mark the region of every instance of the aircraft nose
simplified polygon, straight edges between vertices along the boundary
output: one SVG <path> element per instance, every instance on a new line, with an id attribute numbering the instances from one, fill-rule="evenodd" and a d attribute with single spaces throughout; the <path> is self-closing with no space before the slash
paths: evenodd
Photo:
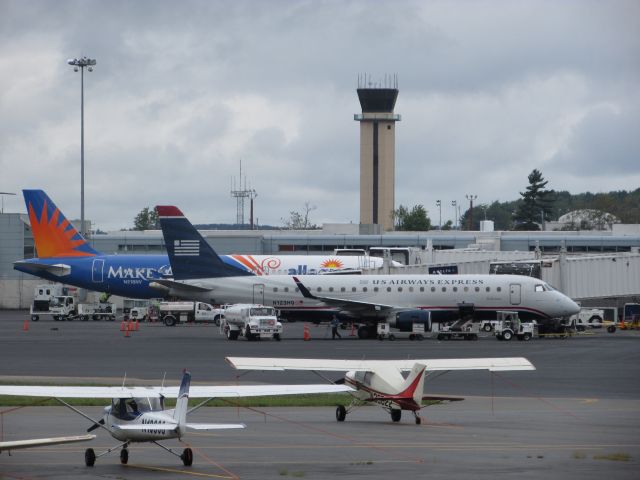
<path id="1" fill-rule="evenodd" d="M 564 301 L 563 303 L 562 301 L 562 306 L 564 311 L 562 316 L 570 316 L 576 314 L 580 312 L 580 306 L 570 298 L 565 296 Z"/>

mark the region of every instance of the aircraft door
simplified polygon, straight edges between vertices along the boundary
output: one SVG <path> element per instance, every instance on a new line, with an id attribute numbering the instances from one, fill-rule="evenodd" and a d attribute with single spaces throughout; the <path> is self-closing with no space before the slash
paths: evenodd
<path id="1" fill-rule="evenodd" d="M 104 259 L 94 259 L 92 265 L 92 281 L 95 283 L 102 283 L 103 279 Z"/>
<path id="2" fill-rule="evenodd" d="M 253 299 L 252 303 L 257 304 L 255 303 L 265 304 L 265 300 L 264 296 L 265 286 L 264 284 L 254 284 L 253 287 Z"/>
<path id="3" fill-rule="evenodd" d="M 511 305 L 519 305 L 521 302 L 521 285 L 519 284 L 511 284 L 510 287 L 510 301 Z"/>

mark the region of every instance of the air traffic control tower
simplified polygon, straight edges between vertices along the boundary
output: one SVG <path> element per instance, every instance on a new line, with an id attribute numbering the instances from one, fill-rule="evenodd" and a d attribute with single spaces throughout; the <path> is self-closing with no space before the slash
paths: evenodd
<path id="1" fill-rule="evenodd" d="M 366 76 L 359 78 L 357 92 L 363 113 L 354 115 L 354 120 L 360 122 L 360 225 L 378 224 L 385 231 L 391 231 L 394 227 L 392 214 L 395 208 L 395 123 L 402 118 L 393 112 L 398 94 L 397 76 L 386 77 L 382 84 L 372 84 Z"/>

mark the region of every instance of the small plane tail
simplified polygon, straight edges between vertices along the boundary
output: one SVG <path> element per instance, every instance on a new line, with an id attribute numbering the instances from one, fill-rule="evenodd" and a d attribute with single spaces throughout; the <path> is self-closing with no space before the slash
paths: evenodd
<path id="1" fill-rule="evenodd" d="M 421 405 L 424 391 L 424 384 L 425 378 L 424 374 L 426 367 L 424 364 L 416 363 L 413 367 L 405 382 L 399 395 L 406 398 L 411 398 L 419 405 Z"/>
<path id="2" fill-rule="evenodd" d="M 178 208 L 174 206 L 156 206 L 173 274 L 175 280 L 240 276 L 247 275 L 253 275 L 253 273 L 232 266 L 225 263 Z"/>
<path id="3" fill-rule="evenodd" d="M 183 433 L 186 431 L 186 417 L 188 408 L 189 394 L 191 376 L 190 372 L 185 371 L 183 376 L 178 395 L 174 412 L 174 419 L 178 424 L 179 431 Z"/>
<path id="4" fill-rule="evenodd" d="M 33 234 L 37 255 L 41 258 L 70 257 L 81 257 L 94 256 L 98 254 L 67 219 L 43 190 L 32 190 L 24 189 L 23 194 Z"/>

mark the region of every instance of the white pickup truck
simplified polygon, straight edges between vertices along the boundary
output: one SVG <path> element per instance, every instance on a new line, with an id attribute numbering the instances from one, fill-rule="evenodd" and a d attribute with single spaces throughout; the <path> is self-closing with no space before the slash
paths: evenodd
<path id="1" fill-rule="evenodd" d="M 271 337 L 280 342 L 283 329 L 281 322 L 278 321 L 276 310 L 274 308 L 261 305 L 251 304 L 235 304 L 227 307 L 224 314 L 220 327 L 220 331 L 230 340 L 237 340 L 239 336 L 243 336 L 249 340 L 258 340 L 264 337 Z"/>
<path id="2" fill-rule="evenodd" d="M 167 326 L 174 326 L 178 323 L 197 322 L 218 322 L 223 314 L 221 310 L 202 302 L 181 301 L 179 302 L 161 302 L 159 306 L 159 318 Z"/>

